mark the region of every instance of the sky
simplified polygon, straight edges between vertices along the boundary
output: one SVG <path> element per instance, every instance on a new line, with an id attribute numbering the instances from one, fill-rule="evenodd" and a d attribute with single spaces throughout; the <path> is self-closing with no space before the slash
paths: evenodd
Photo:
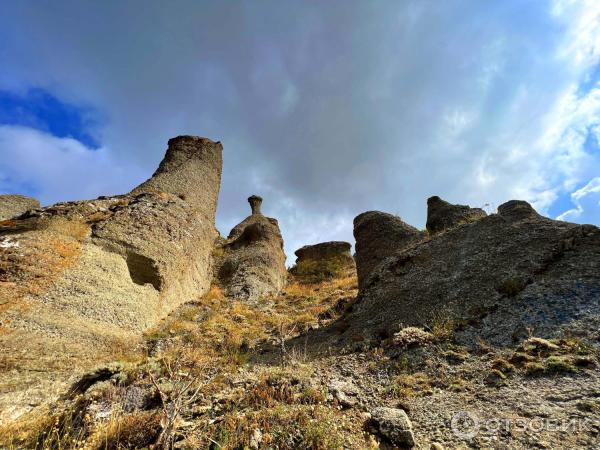
<path id="1" fill-rule="evenodd" d="M 263 212 L 279 220 L 290 265 L 294 249 L 327 240 L 352 240 L 352 218 L 369 209 L 397 214 L 405 221 L 422 229 L 426 220 L 426 200 L 430 195 L 492 211 L 508 199 L 526 199 L 544 216 L 600 226 L 600 1 L 453 0 L 293 1 L 129 1 L 0 0 L 0 192 L 32 195 L 45 204 L 127 192 L 153 173 L 164 154 L 168 138 L 183 134 L 201 135 L 223 142 L 225 162 L 216 224 L 223 235 L 250 213 L 246 198 L 253 193 L 264 197 Z"/>

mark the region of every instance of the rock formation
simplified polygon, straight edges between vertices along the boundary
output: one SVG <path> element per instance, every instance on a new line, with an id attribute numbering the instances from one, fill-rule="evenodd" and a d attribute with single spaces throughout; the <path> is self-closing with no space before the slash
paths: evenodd
<path id="1" fill-rule="evenodd" d="M 355 256 L 357 268 L 359 287 L 363 286 L 373 270 L 386 258 L 401 249 L 414 243 L 422 238 L 423 233 L 411 226 L 405 223 L 397 216 L 383 212 L 375 211 L 368 211 L 357 216 L 354 220 L 354 236 L 356 240 L 356 251 Z"/>
<path id="2" fill-rule="evenodd" d="M 39 201 L 33 198 L 21 195 L 0 195 L 0 221 L 9 219 L 21 215 L 29 210 L 36 209 L 40 207 Z"/>
<path id="3" fill-rule="evenodd" d="M 453 219 L 442 219 L 437 213 L 429 215 L 428 222 L 435 231 L 450 226 L 446 231 L 406 246 L 406 234 L 392 235 L 383 232 L 371 234 L 370 241 L 363 237 L 364 218 L 374 213 L 364 213 L 355 220 L 358 274 L 363 274 L 359 298 L 354 311 L 347 319 L 352 328 L 388 334 L 395 332 L 400 325 L 431 326 L 437 322 L 452 320 L 462 326 L 462 333 L 466 340 L 471 331 L 498 345 L 510 344 L 512 339 L 522 338 L 526 329 L 541 337 L 553 337 L 567 330 L 572 333 L 595 334 L 592 338 L 597 339 L 600 322 L 600 229 L 591 225 L 580 225 L 548 219 L 537 214 L 527 202 L 511 201 L 500 206 L 497 214 L 483 217 L 476 211 L 477 221 L 457 219 L 459 209 L 465 212 L 465 207 L 444 206 L 445 202 L 436 199 L 431 202 L 430 213 L 442 205 Z M 385 260 L 373 269 L 372 249 L 395 248 Z M 400 221 L 394 222 L 388 218 L 385 224 L 394 223 L 401 229 Z M 364 273 L 370 271 L 371 275 L 365 280 Z M 409 233 L 409 240 L 417 235 Z"/>
<path id="4" fill-rule="evenodd" d="M 454 205 L 447 202 L 436 196 L 432 196 L 427 201 L 427 217 L 426 228 L 431 233 L 437 233 L 456 226 L 483 218 L 487 215 L 481 208 L 473 208 L 463 205 Z"/>
<path id="5" fill-rule="evenodd" d="M 342 275 L 350 275 L 355 273 L 356 267 L 354 260 L 350 252 L 351 244 L 346 242 L 336 241 L 331 241 L 312 245 L 308 245 L 296 250 L 295 254 L 297 257 L 295 265 L 291 270 L 293 274 L 299 277 L 317 280 L 331 278 Z"/>
<path id="6" fill-rule="evenodd" d="M 0 226 L 1 253 L 0 258 L 0 302 L 3 308 L 1 344 L 16 359 L 12 362 L 17 372 L 23 370 L 22 386 L 27 386 L 36 372 L 29 365 L 55 358 L 57 367 L 63 365 L 73 371 L 106 358 L 114 359 L 114 352 L 125 340 L 131 347 L 143 331 L 181 303 L 196 298 L 206 292 L 212 279 L 211 253 L 217 234 L 214 223 L 222 164 L 222 145 L 205 138 L 182 136 L 170 140 L 165 157 L 154 175 L 127 195 L 60 204 L 27 213 Z M 49 371 L 48 377 L 36 383 L 36 392 L 11 393 L 12 403 L 4 409 L 6 399 L 0 394 L 0 410 L 11 417 L 24 412 L 23 405 L 37 402 L 36 393 L 56 391 L 43 384 L 52 380 L 64 381 L 65 376 Z M 0 374 L 0 390 L 5 383 L 15 383 Z M 28 354 L 31 360 L 20 360 L 18 355 Z"/>
<path id="7" fill-rule="evenodd" d="M 285 285 L 287 278 L 287 271 L 285 265 L 285 255 L 283 249 L 283 241 L 277 220 L 263 215 L 261 211 L 262 198 L 254 195 L 248 198 L 252 210 L 252 214 L 231 230 L 226 241 L 218 245 L 215 252 L 218 257 L 217 266 L 215 270 L 217 280 L 227 291 L 228 297 L 251 300 L 255 300 L 265 295 L 273 295 L 279 293 Z"/>

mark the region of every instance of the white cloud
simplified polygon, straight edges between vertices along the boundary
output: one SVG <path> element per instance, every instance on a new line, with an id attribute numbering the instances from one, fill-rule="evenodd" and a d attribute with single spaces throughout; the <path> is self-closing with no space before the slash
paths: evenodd
<path id="1" fill-rule="evenodd" d="M 100 195 L 116 194 L 125 192 L 132 188 L 128 180 L 131 175 L 120 166 L 105 148 L 91 150 L 76 140 L 69 138 L 59 138 L 31 128 L 16 126 L 0 126 L 0 191 L 9 192 L 14 189 L 14 185 L 27 186 L 43 204 L 50 204 L 62 200 L 94 198 Z"/>
<path id="2" fill-rule="evenodd" d="M 595 177 L 588 182 L 585 186 L 577 190 L 571 194 L 571 200 L 576 207 L 565 212 L 556 218 L 559 220 L 572 221 L 582 223 L 600 224 L 600 177 Z"/>

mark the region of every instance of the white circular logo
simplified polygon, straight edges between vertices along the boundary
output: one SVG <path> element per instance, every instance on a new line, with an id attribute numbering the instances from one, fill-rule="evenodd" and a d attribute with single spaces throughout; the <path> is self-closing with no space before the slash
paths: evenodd
<path id="1" fill-rule="evenodd" d="M 453 416 L 451 422 L 451 428 L 453 432 L 458 438 L 468 440 L 472 439 L 479 433 L 480 425 L 478 416 L 473 413 L 466 411 L 460 411 Z"/>

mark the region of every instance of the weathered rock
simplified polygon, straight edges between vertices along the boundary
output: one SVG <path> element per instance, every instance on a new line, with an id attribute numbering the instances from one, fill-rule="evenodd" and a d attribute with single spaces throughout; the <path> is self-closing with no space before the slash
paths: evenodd
<path id="1" fill-rule="evenodd" d="M 412 425 L 405 411 L 400 409 L 385 407 L 379 407 L 371 410 L 371 425 L 378 434 L 393 444 L 403 448 L 411 448 L 415 446 L 415 441 L 412 429 Z"/>
<path id="2" fill-rule="evenodd" d="M 285 254 L 283 250 L 283 241 L 277 220 L 263 215 L 260 208 L 263 199 L 253 195 L 248 200 L 251 205 L 253 213 L 243 221 L 232 229 L 226 241 L 218 245 L 215 253 L 220 255 L 216 264 L 215 274 L 218 281 L 227 291 L 227 295 L 233 298 L 246 299 L 252 301 L 266 295 L 274 295 L 280 292 L 285 285 L 287 278 L 287 271 L 285 265 Z"/>
<path id="3" fill-rule="evenodd" d="M 170 140 L 166 156 L 153 177 L 126 195 L 59 204 L 26 213 L 0 226 L 0 239 L 11 243 L 0 248 L 0 302 L 3 307 L 1 345 L 10 355 L 27 355 L 22 361 L 15 356 L 16 375 L 0 374 L 0 409 L 4 414 L 0 420 L 26 412 L 30 397 L 29 388 L 47 395 L 57 392 L 68 377 L 44 366 L 46 361 L 54 360 L 52 367 L 73 366 L 69 359 L 76 358 L 78 371 L 115 358 L 115 351 L 125 344 L 133 347 L 143 331 L 181 303 L 196 298 L 206 292 L 212 279 L 211 254 L 217 233 L 214 222 L 222 164 L 222 145 L 205 138 L 181 136 Z M 25 391 L 15 392 L 15 384 Z M 40 364 L 39 372 L 31 364 Z"/>
<path id="4" fill-rule="evenodd" d="M 432 196 L 427 201 L 427 221 L 426 225 L 427 229 L 430 233 L 437 233 L 444 230 L 485 217 L 487 215 L 484 210 L 463 205 L 453 205 L 443 200 L 437 196 Z"/>
<path id="5" fill-rule="evenodd" d="M 331 278 L 343 275 L 354 274 L 356 270 L 356 266 L 353 258 L 350 252 L 351 244 L 339 241 L 331 241 L 312 245 L 308 245 L 296 250 L 295 254 L 297 257 L 295 265 L 291 270 L 293 274 L 302 278 L 316 279 Z"/>
<path id="6" fill-rule="evenodd" d="M 512 201 L 498 207 L 499 213 L 450 229 L 398 251 L 381 263 L 361 286 L 359 298 L 351 314 L 344 319 L 349 325 L 347 334 L 357 333 L 372 334 L 383 329 L 391 335 L 401 326 L 431 326 L 439 321 L 453 321 L 461 326 L 456 336 L 467 343 L 473 342 L 478 335 L 495 345 L 510 345 L 516 332 L 523 329 L 542 337 L 554 337 L 566 332 L 592 336 L 600 325 L 600 231 L 597 227 L 552 220 L 539 215 L 525 202 Z M 387 236 L 375 235 L 372 246 L 391 245 Z M 360 273 L 360 260 L 358 251 L 357 258 Z"/>
<path id="7" fill-rule="evenodd" d="M 378 211 L 368 211 L 357 216 L 354 220 L 354 236 L 356 240 L 355 256 L 359 286 L 363 286 L 371 273 L 386 258 L 398 251 L 417 242 L 423 237 L 423 233 L 402 221 L 398 216 Z"/>
<path id="8" fill-rule="evenodd" d="M 40 208 L 40 204 L 39 201 L 33 198 L 21 195 L 0 195 L 0 221 L 10 219 L 20 215 L 30 210 Z"/>
<path id="9" fill-rule="evenodd" d="M 328 387 L 333 396 L 340 405 L 345 408 L 349 408 L 354 406 L 359 402 L 358 398 L 359 392 L 356 386 L 350 382 L 338 380 L 332 380 Z"/>

